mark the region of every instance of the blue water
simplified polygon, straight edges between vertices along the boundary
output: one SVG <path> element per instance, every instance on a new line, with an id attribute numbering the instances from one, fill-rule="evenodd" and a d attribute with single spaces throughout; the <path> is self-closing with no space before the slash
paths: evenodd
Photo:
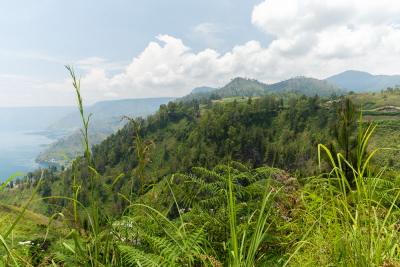
<path id="1" fill-rule="evenodd" d="M 27 135 L 23 133 L 36 131 L 34 130 L 14 131 L 0 130 L 0 182 L 4 182 L 13 175 L 19 173 L 26 173 L 39 168 L 47 168 L 52 165 L 55 165 L 59 171 L 61 167 L 55 163 L 35 163 L 35 157 L 47 147 L 39 146 L 42 144 L 50 144 L 55 141 L 46 137 L 38 135 Z"/>

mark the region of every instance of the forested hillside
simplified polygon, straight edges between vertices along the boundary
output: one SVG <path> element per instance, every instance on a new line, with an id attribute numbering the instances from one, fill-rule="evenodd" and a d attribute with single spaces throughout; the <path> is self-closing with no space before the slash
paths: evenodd
<path id="1" fill-rule="evenodd" d="M 307 96 L 313 96 L 319 94 L 323 96 L 339 96 L 346 92 L 345 90 L 328 82 L 310 78 L 298 77 L 300 78 L 294 78 L 270 85 L 264 84 L 254 80 L 239 78 L 234 79 L 224 87 L 216 90 L 211 90 L 214 88 L 206 87 L 197 88 L 189 95 L 174 101 L 177 103 L 183 102 L 188 107 L 194 108 L 194 111 L 199 115 L 203 113 L 205 109 L 210 109 L 213 101 L 223 99 L 233 101 L 237 97 L 241 103 L 245 97 L 257 97 L 263 95 L 269 95 L 273 94 L 277 105 L 283 106 L 283 98 L 287 102 L 290 97 L 297 97 L 303 93 Z M 99 102 L 87 109 L 84 114 L 93 113 L 89 130 L 93 139 L 93 134 L 97 133 L 96 138 L 96 142 L 91 141 L 90 144 L 97 144 L 99 141 L 98 137 L 107 135 L 114 133 L 125 124 L 119 122 L 120 118 L 124 115 L 135 118 L 140 117 L 146 117 L 152 109 L 156 110 L 155 105 L 166 103 L 167 98 L 156 98 L 151 99 L 122 100 Z M 79 126 L 79 113 L 72 113 L 59 121 L 59 124 L 48 128 L 47 133 L 51 138 L 60 138 L 69 134 Z M 51 153 L 63 153 L 63 148 L 73 160 L 82 151 L 76 146 L 77 142 L 68 142 L 76 139 L 75 133 L 70 137 L 63 139 L 63 144 L 58 142 L 53 144 L 35 159 L 40 162 L 43 158 Z M 59 154 L 51 157 L 61 164 L 69 164 Z M 174 113 L 174 107 L 167 111 Z M 140 113 L 133 112 L 143 111 Z"/>
<path id="2" fill-rule="evenodd" d="M 322 97 L 327 97 L 334 93 L 338 95 L 347 94 L 347 90 L 329 82 L 311 78 L 301 77 L 293 78 L 273 84 L 267 84 L 251 79 L 239 78 L 232 79 L 228 84 L 221 88 L 212 91 L 192 93 L 176 100 L 176 102 L 181 102 L 189 101 L 196 99 L 209 98 L 212 94 L 216 94 L 223 98 L 235 97 L 236 96 L 253 97 L 265 94 L 294 93 L 303 94 L 307 96 L 313 96 L 317 94 Z"/>
<path id="3" fill-rule="evenodd" d="M 216 103 L 202 115 L 194 107 L 190 107 L 191 102 L 178 105 L 171 101 L 168 105 L 161 105 L 160 110 L 154 115 L 149 115 L 146 120 L 142 120 L 142 126 L 141 133 L 144 139 L 152 139 L 156 147 L 151 149 L 151 163 L 145 168 L 146 183 L 160 182 L 165 176 L 178 173 L 190 173 L 192 167 L 212 168 L 220 162 L 237 161 L 242 163 L 252 169 L 266 165 L 281 168 L 300 176 L 313 174 L 316 170 L 317 154 L 315 143 L 327 142 L 330 137 L 332 123 L 337 121 L 336 113 L 318 105 L 318 97 L 299 96 L 286 101 L 288 105 L 280 106 L 280 102 L 273 95 L 255 99 L 248 98 L 240 104 L 237 100 L 223 104 Z M 113 187 L 115 194 L 121 191 L 127 194 L 130 188 L 129 183 L 134 175 L 134 193 L 138 194 L 140 180 L 132 171 L 138 166 L 137 154 L 128 148 L 133 147 L 135 132 L 132 124 L 128 123 L 125 127 L 102 142 L 92 147 L 92 156 L 101 180 L 104 194 L 108 191 L 108 187 L 119 174 L 123 173 L 124 177 L 120 178 Z M 62 186 L 52 186 L 55 195 L 62 191 L 62 196 L 71 194 L 68 179 L 73 173 L 68 169 Z M 79 169 L 78 175 L 81 182 L 82 190 L 89 190 L 89 174 L 83 162 Z M 126 203 L 115 195 L 115 201 L 110 208 L 120 216 Z M 79 139 L 75 137 L 76 148 L 79 144 Z M 66 148 L 67 156 L 70 149 Z M 80 195 L 83 199 L 85 194 Z"/>
<path id="4" fill-rule="evenodd" d="M 70 166 L 71 164 L 63 155 L 73 159 L 77 156 L 82 155 L 84 151 L 84 147 L 82 147 L 82 143 L 83 139 L 82 134 L 77 132 L 70 135 L 52 144 L 43 151 L 36 157 L 35 161 L 38 162 L 44 161 L 45 162 L 57 162 L 59 165 Z M 88 139 L 90 147 L 100 143 L 109 136 L 109 134 L 98 132 L 94 132 L 89 134 Z"/>
<path id="5" fill-rule="evenodd" d="M 369 122 L 365 122 L 358 128 L 359 113 L 351 99 L 363 96 L 354 95 L 347 98 L 332 94 L 330 99 L 290 92 L 256 97 L 223 99 L 215 101 L 212 94 L 205 103 L 196 99 L 186 102 L 162 104 L 156 114 L 135 120 L 127 120 L 125 126 L 75 159 L 74 165 L 58 173 L 54 168 L 28 173 L 28 182 L 19 180 L 15 188 L 0 192 L 1 202 L 16 206 L 29 205 L 29 209 L 53 217 L 57 222 L 64 221 L 70 228 L 74 222 L 76 230 L 58 243 L 59 233 L 52 232 L 52 239 L 35 260 L 45 261 L 45 255 L 60 264 L 67 265 L 85 258 L 85 253 L 73 251 L 69 249 L 64 252 L 63 247 L 79 247 L 81 242 L 90 240 L 108 251 L 107 255 L 124 266 L 152 260 L 162 264 L 169 247 L 184 251 L 179 242 L 194 242 L 195 249 L 205 246 L 210 248 L 204 259 L 211 262 L 208 266 L 221 266 L 231 259 L 224 244 L 231 244 L 240 236 L 246 240 L 241 246 L 244 252 L 246 247 L 259 246 L 254 256 L 255 266 L 266 266 L 291 262 L 293 266 L 302 266 L 308 262 L 331 262 L 330 257 L 320 257 L 319 244 L 327 246 L 350 231 L 348 218 L 335 222 L 332 216 L 340 208 L 341 215 L 365 209 L 362 199 L 353 200 L 363 192 L 355 185 L 369 179 L 368 187 L 374 182 L 377 189 L 372 198 L 385 196 L 380 212 L 391 205 L 389 201 L 395 197 L 392 191 L 399 183 L 396 172 L 381 167 L 383 163 L 395 168 L 394 155 L 386 152 L 368 165 L 368 177 L 351 178 L 351 169 L 340 167 L 339 182 L 331 178 L 331 169 L 338 161 L 322 151 L 322 164 L 318 165 L 318 148 L 324 143 L 333 154 L 341 152 L 351 164 L 358 164 L 375 149 L 391 142 L 384 136 L 391 136 L 387 131 L 396 131 L 399 120 L 393 120 L 375 128 L 377 137 L 361 145 L 369 152 L 359 157 L 357 128 L 367 141 Z M 186 255 L 173 258 L 171 266 L 186 266 L 187 258 L 196 253 L 192 248 Z M 380 122 L 388 111 L 367 111 L 365 116 Z M 334 222 L 339 232 L 316 229 L 315 225 L 328 226 Z M 351 200 L 341 200 L 348 190 L 341 187 L 347 182 Z M 111 229 L 114 237 L 94 238 Z M 162 250 L 146 250 L 154 244 L 164 244 Z M 341 248 L 335 244 L 328 253 L 335 256 Z M 126 235 L 132 228 L 140 230 L 140 234 Z M 35 254 L 21 249 L 19 253 L 25 257 Z M 106 263 L 109 258 L 99 254 L 98 259 Z M 311 247 L 298 243 L 305 238 Z M 170 239 L 175 235 L 181 236 L 176 242 Z M 348 133 L 341 131 L 343 125 L 347 125 Z M 61 252 L 65 253 L 63 257 L 54 257 Z M 194 257 L 193 262 L 201 262 L 200 258 Z M 243 229 L 250 231 L 249 235 L 242 233 Z M 202 242 L 194 241 L 196 235 Z M 253 241 L 254 235 L 261 241 Z M 352 245 L 345 250 L 353 251 Z M 324 236 L 316 239 L 314 234 Z M 395 112 L 387 117 L 396 117 Z M 182 233 L 179 227 L 186 227 Z M 357 228 L 358 234 L 364 230 Z M 384 225 L 378 220 L 375 224 Z M 83 251 L 92 251 L 91 247 Z"/>

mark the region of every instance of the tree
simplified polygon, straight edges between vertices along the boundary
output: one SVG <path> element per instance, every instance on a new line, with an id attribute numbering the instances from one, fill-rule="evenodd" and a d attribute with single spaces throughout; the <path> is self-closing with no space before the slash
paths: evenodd
<path id="1" fill-rule="evenodd" d="M 51 175 L 52 174 L 56 174 L 58 171 L 56 166 L 54 165 L 53 164 L 50 168 Z"/>
<path id="2" fill-rule="evenodd" d="M 357 109 L 355 104 L 352 103 L 351 99 L 346 98 L 342 106 L 338 107 L 337 113 L 340 119 L 340 123 L 333 123 L 333 135 L 335 142 L 331 141 L 329 142 L 328 147 L 334 159 L 337 166 L 339 166 L 338 160 L 336 156 L 337 153 L 341 153 L 346 161 L 353 166 L 357 166 L 357 150 L 358 140 L 357 121 L 360 117 L 360 113 Z M 354 177 L 352 169 L 342 158 L 340 164 L 342 166 L 345 176 L 350 185 L 354 185 Z M 327 162 L 333 167 L 331 161 L 326 158 Z M 369 127 L 370 122 L 368 122 Z"/>
<path id="3" fill-rule="evenodd" d="M 27 176 L 29 180 L 29 183 L 31 183 L 34 175 L 33 176 L 33 172 L 29 172 L 28 171 Z"/>
<path id="4" fill-rule="evenodd" d="M 40 185 L 40 191 L 44 192 L 42 194 L 43 197 L 47 197 L 51 195 L 51 190 L 50 183 L 48 179 L 42 179 L 42 181 Z"/>
<path id="5" fill-rule="evenodd" d="M 114 163 L 116 158 L 115 155 L 114 151 L 112 150 L 108 157 L 108 161 L 110 165 L 114 165 L 112 164 Z"/>
<path id="6" fill-rule="evenodd" d="M 247 103 L 249 105 L 253 104 L 252 103 L 252 101 L 251 97 L 249 97 Z"/>

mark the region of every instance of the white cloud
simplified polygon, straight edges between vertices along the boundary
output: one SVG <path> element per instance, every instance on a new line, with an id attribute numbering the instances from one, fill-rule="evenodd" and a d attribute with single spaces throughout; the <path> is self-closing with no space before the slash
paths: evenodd
<path id="1" fill-rule="evenodd" d="M 125 72 L 108 79 L 104 70 L 94 69 L 88 74 L 82 78 L 82 88 L 88 88 L 88 90 L 107 90 L 112 91 L 121 96 L 128 97 L 147 97 L 170 96 L 180 96 L 186 94 L 195 87 L 203 85 L 218 86 L 228 81 L 235 76 L 250 76 L 254 77 L 258 76 L 273 77 L 275 72 L 266 72 L 265 69 L 272 69 L 275 64 L 268 50 L 262 48 L 259 42 L 251 41 L 242 46 L 235 46 L 232 51 L 221 56 L 216 50 L 207 49 L 197 54 L 190 52 L 190 48 L 184 45 L 182 40 L 166 35 L 160 35 L 156 38 L 165 44 L 161 45 L 152 41 L 145 50 L 126 67 Z"/>
<path id="2" fill-rule="evenodd" d="M 400 30 L 396 25 L 400 12 L 400 2 L 387 0 L 379 1 L 311 0 L 300 1 L 292 0 L 267 0 L 254 7 L 252 18 L 252 23 L 263 31 L 276 36 L 276 40 L 271 43 L 268 50 L 281 56 L 277 59 L 283 61 L 295 57 L 291 60 L 292 64 L 298 64 L 304 68 L 310 76 L 316 75 L 322 78 L 348 69 L 360 69 L 374 73 L 397 74 L 400 66 L 398 53 L 399 49 L 396 44 L 400 42 Z"/>
<path id="3" fill-rule="evenodd" d="M 243 45 L 235 45 L 231 51 L 223 54 L 214 49 L 206 49 L 198 53 L 193 53 L 189 47 L 184 44 L 182 40 L 168 35 L 160 35 L 156 37 L 160 43 L 150 42 L 143 52 L 129 63 L 109 63 L 106 59 L 95 57 L 89 58 L 76 62 L 77 66 L 85 70 L 87 74 L 82 78 L 82 91 L 83 97 L 93 102 L 108 99 L 172 96 L 182 96 L 198 86 L 222 86 L 236 76 L 255 78 L 265 82 L 275 82 L 299 75 L 311 76 L 322 79 L 346 70 L 353 69 L 367 71 L 373 74 L 398 74 L 400 69 L 400 28 L 397 20 L 400 13 L 400 4 L 394 1 L 384 0 L 380 1 L 308 0 L 301 1 L 293 0 L 267 0 L 254 7 L 251 19 L 252 23 L 264 33 L 276 35 L 276 39 L 264 48 L 258 41 L 252 40 Z M 194 28 L 194 32 L 216 35 L 223 30 L 220 26 L 205 22 Z M 63 84 L 46 84 L 45 87 L 51 88 L 60 94 L 72 93 L 70 81 L 66 80 Z M 109 71 L 121 69 L 123 65 L 123 71 L 119 74 L 110 77 Z"/>

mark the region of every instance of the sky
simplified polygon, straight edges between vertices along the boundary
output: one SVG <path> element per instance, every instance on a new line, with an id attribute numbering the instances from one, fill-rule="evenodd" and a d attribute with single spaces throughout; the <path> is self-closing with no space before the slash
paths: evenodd
<path id="1" fill-rule="evenodd" d="M 375 74 L 400 75 L 400 0 L 351 0 L 257 0 L 156 0 L 105 1 L 49 0 L 23 1 L 2 1 L 0 8 L 0 107 L 39 106 L 71 106 L 77 103 L 70 76 L 64 65 L 73 65 L 77 76 L 81 76 L 81 89 L 84 105 L 90 105 L 99 101 L 108 100 L 170 96 L 179 97 L 185 95 L 198 86 L 222 87 L 235 77 L 247 77 L 267 83 L 272 83 L 300 75 L 323 79 L 347 70 L 359 70 Z"/>

